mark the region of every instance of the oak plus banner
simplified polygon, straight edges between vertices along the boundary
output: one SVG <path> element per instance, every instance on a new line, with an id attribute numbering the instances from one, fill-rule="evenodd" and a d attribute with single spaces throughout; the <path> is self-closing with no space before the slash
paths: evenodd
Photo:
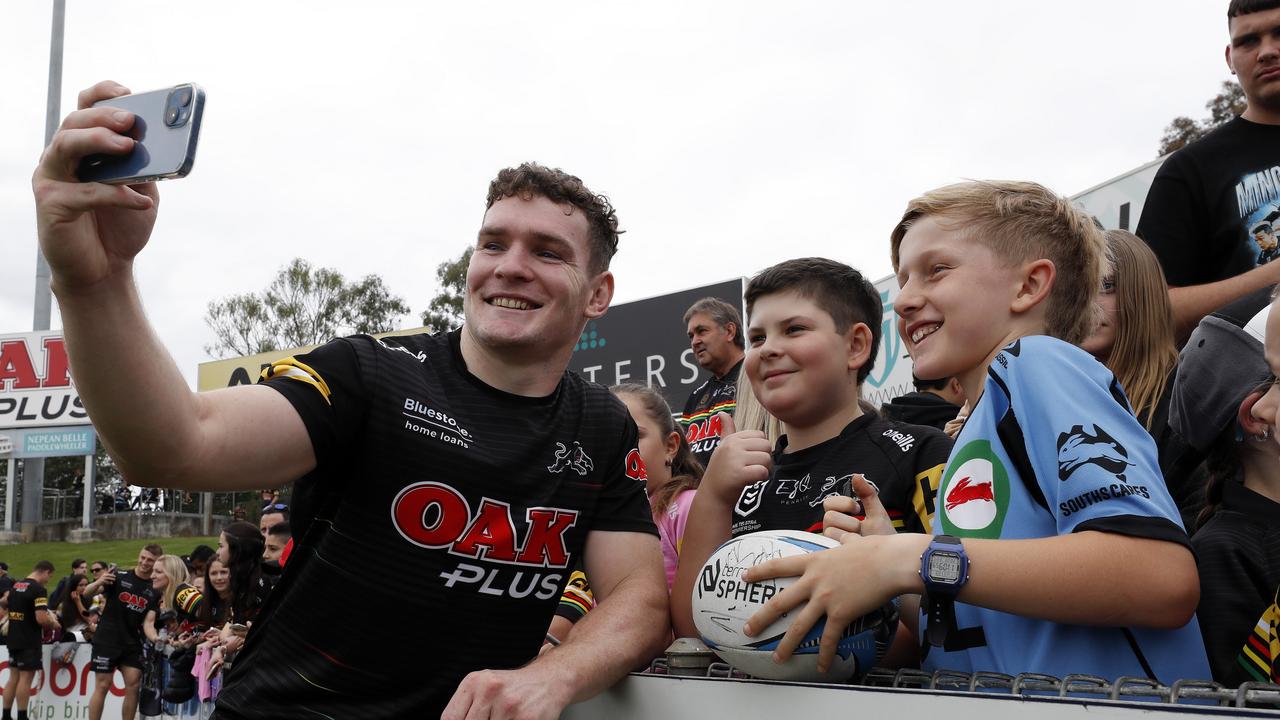
<path id="1" fill-rule="evenodd" d="M 65 342 L 58 330 L 0 335 L 0 429 L 86 425 L 91 422 L 71 381 Z"/>

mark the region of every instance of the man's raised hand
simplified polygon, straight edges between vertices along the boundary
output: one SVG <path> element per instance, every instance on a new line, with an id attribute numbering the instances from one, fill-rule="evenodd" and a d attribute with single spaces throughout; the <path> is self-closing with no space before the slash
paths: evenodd
<path id="1" fill-rule="evenodd" d="M 145 246 L 155 222 L 159 196 L 154 183 L 126 186 L 78 182 L 77 169 L 82 158 L 96 154 L 122 155 L 132 151 L 136 141 L 124 134 L 134 125 L 134 114 L 110 107 L 92 107 L 95 102 L 128 94 L 128 90 L 114 81 L 103 81 L 80 93 L 77 110 L 68 115 L 42 155 L 32 179 L 41 249 L 50 266 L 54 291 L 71 292 L 91 288 L 113 276 L 128 272 L 134 256 Z"/>

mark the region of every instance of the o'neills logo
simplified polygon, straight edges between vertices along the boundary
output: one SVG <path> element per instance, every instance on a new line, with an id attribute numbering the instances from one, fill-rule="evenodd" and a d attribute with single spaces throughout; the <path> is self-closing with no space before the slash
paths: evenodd
<path id="1" fill-rule="evenodd" d="M 450 486 L 434 482 L 420 482 L 404 488 L 393 501 L 392 516 L 396 528 L 406 540 L 422 547 L 437 549 L 443 548 L 455 555 L 501 563 L 549 568 L 564 568 L 570 563 L 565 534 L 577 521 L 578 511 L 535 506 L 526 510 L 527 529 L 523 538 L 518 538 L 509 503 L 484 498 L 475 514 L 461 494 Z"/>
<path id="2" fill-rule="evenodd" d="M 939 493 L 942 500 L 938 513 L 946 533 L 961 536 L 999 538 L 1009 501 L 1009 482 L 1007 473 L 998 457 L 994 454 L 988 441 L 978 440 L 966 445 L 953 455 L 947 466 Z"/>

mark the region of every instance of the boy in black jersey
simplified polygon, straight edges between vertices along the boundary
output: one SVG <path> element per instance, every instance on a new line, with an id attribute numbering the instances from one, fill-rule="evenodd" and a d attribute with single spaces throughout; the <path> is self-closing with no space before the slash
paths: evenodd
<path id="1" fill-rule="evenodd" d="M 158 610 L 159 596 L 152 584 L 152 574 L 157 559 L 164 554 L 160 545 L 148 544 L 139 553 L 137 564 L 131 572 L 110 568 L 86 587 L 84 594 L 90 596 L 102 589 L 105 600 L 105 608 L 92 641 L 92 664 L 95 674 L 95 688 L 89 704 L 89 720 L 101 720 L 107 692 L 110 688 L 115 671 L 119 669 L 125 684 L 125 694 L 122 706 L 122 717 L 129 720 L 136 714 L 143 664 L 143 639 L 153 642 L 157 639 L 155 617 Z"/>
<path id="2" fill-rule="evenodd" d="M 467 274 L 463 328 L 448 335 L 341 339 L 270 367 L 263 384 L 193 394 L 149 326 L 131 277 L 132 258 L 145 246 L 155 221 L 157 190 L 153 184 L 111 187 L 78 183 L 72 171 L 84 154 L 125 152 L 133 117 L 91 105 L 128 92 L 114 83 L 102 83 L 87 91 L 36 171 L 37 216 L 79 393 L 123 472 L 139 484 L 223 490 L 294 486 L 291 523 L 299 535 L 280 584 L 255 622 L 217 700 L 216 718 L 352 717 L 373 718 L 511 716 L 555 717 L 572 701 L 590 697 L 659 653 L 666 635 L 667 596 L 660 549 L 646 496 L 634 425 L 620 400 L 566 370 L 585 322 L 606 312 L 615 286 L 608 268 L 619 234 L 613 207 L 572 175 L 531 163 L 502 171 L 493 182 Z M 571 566 L 581 555 L 599 603 L 563 645 L 537 655 Z M 333 600 L 335 587 L 361 587 L 361 602 L 418 619 L 405 643 L 389 647 L 374 641 L 382 617 Z M 368 579 L 396 576 L 393 586 Z"/>
<path id="3" fill-rule="evenodd" d="M 749 316 L 745 368 L 759 403 L 786 425 L 787 432 L 773 448 L 761 431 L 734 432 L 733 422 L 725 416 L 726 434 L 710 464 L 691 509 L 672 598 L 673 619 L 680 635 L 695 634 L 690 603 L 693 582 L 706 558 L 730 536 L 763 530 L 788 529 L 821 532 L 825 511 L 853 509 L 829 500 L 832 495 L 853 496 L 864 480 L 874 483 L 897 531 L 929 532 L 938 482 L 952 442 L 938 429 L 885 420 L 860 408 L 861 385 L 871 370 L 879 340 L 881 305 L 876 289 L 851 267 L 819 257 L 787 261 L 762 272 L 749 282 L 746 299 Z"/>
<path id="4" fill-rule="evenodd" d="M 3 692 L 3 720 L 13 720 L 12 709 L 16 698 L 18 708 L 16 720 L 26 720 L 31 688 L 35 672 L 42 669 L 41 634 L 42 628 L 59 629 L 60 625 L 53 613 L 48 610 L 46 585 L 55 568 L 48 560 L 38 562 L 27 578 L 13 584 L 7 595 L 9 626 L 6 642 L 9 652 L 10 673 Z"/>

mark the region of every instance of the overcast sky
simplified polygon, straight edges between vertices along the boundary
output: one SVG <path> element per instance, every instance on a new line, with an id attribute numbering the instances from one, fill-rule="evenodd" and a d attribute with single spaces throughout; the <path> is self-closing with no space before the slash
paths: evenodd
<path id="1" fill-rule="evenodd" d="M 354 278 L 377 272 L 415 311 L 401 325 L 412 328 L 436 290 L 434 268 L 475 240 L 488 182 L 499 168 L 530 159 L 565 168 L 614 200 L 625 234 L 614 264 L 618 303 L 748 274 L 791 256 L 824 255 L 853 264 L 875 279 L 890 273 L 886 236 L 908 200 L 926 189 L 965 178 L 1032 179 L 1071 195 L 1153 159 L 1163 127 L 1176 115 L 1205 116 L 1204 104 L 1229 75 L 1223 60 L 1226 0 L 1079 0 L 1075 2 L 733 2 L 421 3 L 253 2 L 191 3 L 69 0 L 61 112 L 73 110 L 78 90 L 110 77 L 139 92 L 194 81 L 209 95 L 197 162 L 189 178 L 161 184 L 160 219 L 135 269 L 152 322 L 191 383 L 212 337 L 202 318 L 209 300 L 262 289 L 287 261 L 298 255 Z M 51 2 L 7 2 L 0 6 L 0 248 L 0 334 L 31 330 L 36 242 L 30 175 L 43 145 Z"/>

